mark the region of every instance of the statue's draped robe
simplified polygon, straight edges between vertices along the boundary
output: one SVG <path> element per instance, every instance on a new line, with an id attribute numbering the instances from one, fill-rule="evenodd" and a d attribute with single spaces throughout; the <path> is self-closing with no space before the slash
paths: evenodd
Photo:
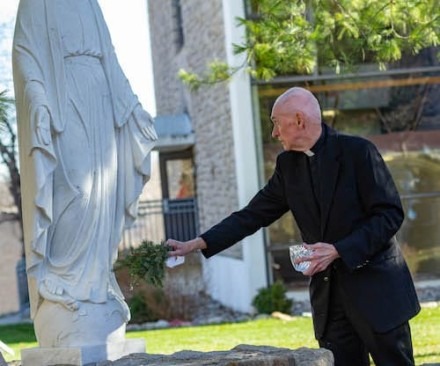
<path id="1" fill-rule="evenodd" d="M 43 285 L 51 294 L 101 304 L 113 296 L 125 304 L 112 270 L 123 229 L 130 226 L 136 217 L 138 198 L 150 173 L 150 152 L 157 138 L 151 117 L 141 107 L 118 63 L 105 22 L 96 0 L 21 0 L 17 16 L 13 48 L 13 64 L 19 140 L 25 244 L 32 317 L 34 317 L 42 300 L 39 288 Z M 51 138 L 45 134 L 40 111 L 47 111 L 50 115 Z"/>

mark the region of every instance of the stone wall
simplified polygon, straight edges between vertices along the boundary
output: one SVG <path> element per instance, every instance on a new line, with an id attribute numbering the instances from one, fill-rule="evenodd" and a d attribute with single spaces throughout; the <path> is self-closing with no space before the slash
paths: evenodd
<path id="1" fill-rule="evenodd" d="M 200 230 L 204 231 L 230 213 L 238 208 L 237 188 L 231 116 L 228 84 L 204 86 L 197 91 L 190 92 L 177 77 L 178 69 L 183 68 L 191 72 L 203 73 L 206 69 L 206 63 L 214 59 L 226 60 L 222 0 L 180 0 L 184 43 L 180 49 L 176 43 L 177 21 L 173 16 L 173 0 L 148 1 L 150 18 L 153 67 L 156 93 L 157 115 L 188 113 L 192 121 L 196 137 L 194 151 L 197 193 L 199 208 Z"/>
<path id="2" fill-rule="evenodd" d="M 324 349 L 317 349 L 301 348 L 296 350 L 266 346 L 240 345 L 229 351 L 205 352 L 186 351 L 178 352 L 172 355 L 162 355 L 134 354 L 113 362 L 105 362 L 97 364 L 96 366 L 135 366 L 139 365 L 160 366 L 215 366 L 213 365 L 222 366 L 330 366 L 334 365 L 332 352 Z"/>
<path id="3" fill-rule="evenodd" d="M 16 267 L 17 263 L 21 257 L 22 249 L 22 245 L 20 240 L 21 236 L 21 227 L 17 221 L 11 221 L 11 213 L 16 212 L 6 184 L 2 182 L 0 184 L 0 263 L 0 315 L 13 313 L 19 311 L 19 300 Z"/>
<path id="4" fill-rule="evenodd" d="M 0 256 L 0 316 L 6 314 L 14 313 L 19 311 L 18 285 L 17 282 L 16 267 L 17 263 L 21 257 L 21 244 L 19 240 L 20 232 L 19 224 L 16 222 L 7 221 L 0 224 L 0 253 L 2 253 Z"/>
<path id="5" fill-rule="evenodd" d="M 177 79 L 177 74 L 179 67 L 177 46 L 175 40 L 176 35 L 173 14 L 172 0 L 163 0 L 159 1 L 148 1 L 150 33 L 155 91 L 156 107 L 158 115 L 181 114 L 184 110 L 183 97 L 182 95 L 183 91 L 181 86 Z"/>

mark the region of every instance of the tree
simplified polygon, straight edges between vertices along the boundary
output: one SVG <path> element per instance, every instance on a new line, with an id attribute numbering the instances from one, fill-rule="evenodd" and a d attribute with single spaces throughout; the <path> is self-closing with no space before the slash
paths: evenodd
<path id="1" fill-rule="evenodd" d="M 376 64 L 384 70 L 387 64 L 401 59 L 404 54 L 416 54 L 426 47 L 437 46 L 440 42 L 440 17 L 437 0 L 298 0 L 294 1 L 282 0 L 249 0 L 251 13 L 246 19 L 242 18 L 237 19 L 239 26 L 245 27 L 246 38 L 242 44 L 234 44 L 234 54 L 246 54 L 244 64 L 237 67 L 232 67 L 221 61 L 214 61 L 209 64 L 206 74 L 200 75 L 180 69 L 179 77 L 192 88 L 229 79 L 238 69 L 245 68 L 254 79 L 269 80 L 280 75 L 321 73 L 330 69 L 337 73 L 352 71 L 355 65 L 367 62 Z"/>
<path id="2" fill-rule="evenodd" d="M 9 190 L 13 198 L 18 211 L 16 215 L 12 218 L 22 223 L 21 195 L 20 184 L 20 176 L 17 161 L 17 136 L 10 118 L 10 108 L 13 103 L 13 100 L 7 96 L 7 91 L 5 90 L 0 92 L 0 157 L 5 166 L 7 167 L 10 179 L 9 186 Z"/>
<path id="3" fill-rule="evenodd" d="M 1 160 L 7 168 L 10 180 L 9 185 L 9 190 L 12 196 L 17 209 L 17 213 L 12 215 L 8 215 L 8 220 L 14 220 L 18 221 L 21 228 L 21 236 L 22 250 L 21 257 L 16 266 L 16 271 L 18 286 L 18 290 L 20 309 L 21 314 L 28 317 L 29 303 L 29 297 L 26 273 L 26 261 L 24 248 L 23 235 L 22 209 L 21 202 L 21 191 L 20 176 L 18 168 L 17 153 L 17 135 L 10 118 L 10 108 L 13 104 L 13 100 L 7 96 L 7 91 L 5 90 L 0 92 L 0 156 Z"/>

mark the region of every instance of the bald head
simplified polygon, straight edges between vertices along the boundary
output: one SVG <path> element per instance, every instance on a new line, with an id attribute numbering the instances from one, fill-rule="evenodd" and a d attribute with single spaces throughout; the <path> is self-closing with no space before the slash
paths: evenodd
<path id="1" fill-rule="evenodd" d="M 318 101 L 312 93 L 306 89 L 298 87 L 292 87 L 279 96 L 276 100 L 274 104 L 273 108 L 280 107 L 285 111 L 292 114 L 300 110 L 306 117 L 308 123 L 316 123 L 321 124 L 321 111 L 320 106 Z"/>
<path id="2" fill-rule="evenodd" d="M 312 148 L 320 136 L 322 131 L 321 110 L 318 101 L 310 91 L 297 87 L 289 89 L 277 98 L 272 109 L 271 119 L 273 123 L 272 137 L 276 138 L 282 143 L 284 150 L 306 151 Z"/>

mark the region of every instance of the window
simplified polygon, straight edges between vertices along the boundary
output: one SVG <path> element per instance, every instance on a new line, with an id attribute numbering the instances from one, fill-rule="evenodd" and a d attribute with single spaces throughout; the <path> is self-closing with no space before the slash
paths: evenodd
<path id="1" fill-rule="evenodd" d="M 345 133 L 360 135 L 370 139 L 380 150 L 394 178 L 401 196 L 406 216 L 398 235 L 400 244 L 413 276 L 417 279 L 440 278 L 440 184 L 440 85 L 440 67 L 435 65 L 427 66 L 420 62 L 411 64 L 406 60 L 385 72 L 368 72 L 345 76 L 334 75 L 302 77 L 295 76 L 289 81 L 285 77 L 282 81 L 258 85 L 260 126 L 264 164 L 265 181 L 272 174 L 277 156 L 281 149 L 278 143 L 271 138 L 271 124 L 269 118 L 272 105 L 278 95 L 292 86 L 303 86 L 312 91 L 321 103 L 324 121 L 336 129 Z M 306 280 L 302 275 L 295 272 L 290 264 L 287 252 L 290 244 L 301 240 L 299 231 L 289 213 L 269 227 L 267 249 L 271 255 L 274 279 L 282 279 L 288 284 L 304 284 Z M 423 52 L 416 60 L 423 59 Z"/>
<path id="2" fill-rule="evenodd" d="M 172 14 L 174 22 L 174 26 L 175 42 L 178 51 L 183 47 L 184 43 L 183 22 L 182 18 L 181 5 L 181 1 L 179 0 L 172 0 Z"/>

